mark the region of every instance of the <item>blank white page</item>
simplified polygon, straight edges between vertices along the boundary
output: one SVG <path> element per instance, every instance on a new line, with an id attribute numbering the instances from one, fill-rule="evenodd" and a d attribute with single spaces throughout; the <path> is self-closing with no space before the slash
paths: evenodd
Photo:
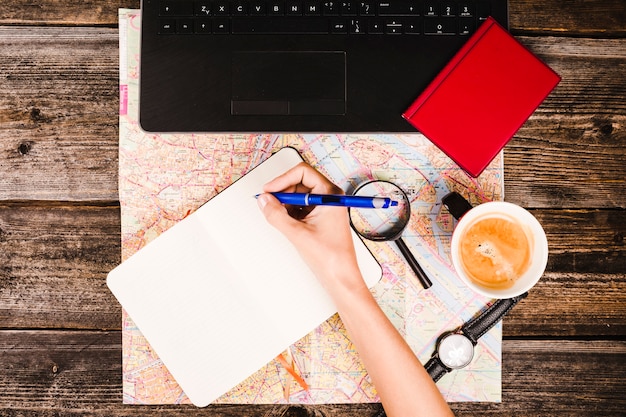
<path id="1" fill-rule="evenodd" d="M 107 284 L 192 402 L 198 406 L 206 406 L 262 367 L 291 345 L 311 331 L 336 312 L 336 308 L 311 271 L 288 240 L 265 221 L 254 196 L 261 192 L 264 184 L 302 161 L 300 155 L 292 148 L 283 148 L 185 219 L 164 233 L 108 274 Z M 353 233 L 360 268 L 368 286 L 374 285 L 382 275 L 381 268 L 360 239 Z"/>

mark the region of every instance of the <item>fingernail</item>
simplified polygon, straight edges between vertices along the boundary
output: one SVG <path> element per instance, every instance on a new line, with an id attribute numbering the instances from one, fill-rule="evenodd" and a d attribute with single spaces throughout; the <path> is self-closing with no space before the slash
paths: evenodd
<path id="1" fill-rule="evenodd" d="M 261 209 L 264 209 L 268 202 L 268 196 L 264 194 L 261 194 L 257 199 L 258 204 Z"/>

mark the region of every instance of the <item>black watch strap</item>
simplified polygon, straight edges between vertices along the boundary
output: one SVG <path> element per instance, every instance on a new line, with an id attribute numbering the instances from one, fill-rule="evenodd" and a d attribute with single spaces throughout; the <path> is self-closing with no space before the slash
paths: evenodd
<path id="1" fill-rule="evenodd" d="M 524 293 L 512 298 L 496 300 L 493 304 L 479 315 L 466 323 L 461 327 L 461 331 L 467 336 L 475 346 L 478 340 L 478 339 L 496 324 L 520 301 L 528 295 L 528 293 Z"/>
<path id="2" fill-rule="evenodd" d="M 450 371 L 447 367 L 443 365 L 437 354 L 429 359 L 424 366 L 426 370 L 429 374 L 435 383 L 444 375 Z"/>

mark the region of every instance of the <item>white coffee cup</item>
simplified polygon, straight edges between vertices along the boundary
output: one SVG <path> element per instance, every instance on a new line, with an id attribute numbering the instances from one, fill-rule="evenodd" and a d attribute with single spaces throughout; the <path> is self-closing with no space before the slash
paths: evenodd
<path id="1" fill-rule="evenodd" d="M 457 274 L 464 283 L 477 293 L 493 298 L 511 298 L 525 293 L 538 282 L 546 268 L 548 256 L 548 245 L 546 235 L 541 225 L 533 215 L 522 207 L 506 202 L 486 202 L 471 209 L 461 217 L 453 233 L 451 244 L 451 255 L 453 264 Z"/>

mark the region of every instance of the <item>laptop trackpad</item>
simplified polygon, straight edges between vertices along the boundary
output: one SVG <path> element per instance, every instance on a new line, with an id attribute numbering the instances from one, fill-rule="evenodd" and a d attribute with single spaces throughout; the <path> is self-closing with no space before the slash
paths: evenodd
<path id="1" fill-rule="evenodd" d="M 346 75 L 345 52 L 235 52 L 232 56 L 232 88 L 231 111 L 233 115 L 345 115 Z"/>

